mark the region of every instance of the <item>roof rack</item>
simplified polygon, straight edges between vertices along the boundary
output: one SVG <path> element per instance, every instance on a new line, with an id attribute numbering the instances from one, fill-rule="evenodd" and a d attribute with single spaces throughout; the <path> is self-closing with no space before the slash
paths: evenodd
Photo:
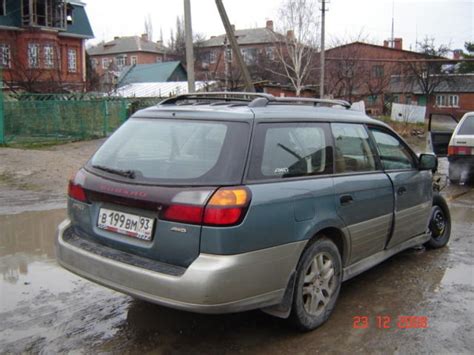
<path id="1" fill-rule="evenodd" d="M 262 93 L 238 92 L 201 92 L 199 93 L 194 93 L 178 95 L 160 102 L 160 105 L 200 104 L 203 104 L 215 102 L 226 102 L 230 103 L 241 102 L 246 102 L 251 103 L 257 98 L 264 98 L 269 100 L 273 98 L 273 95 Z"/>
<path id="2" fill-rule="evenodd" d="M 278 104 L 282 105 L 287 104 L 311 104 L 315 106 L 325 105 L 330 106 L 341 106 L 347 109 L 351 109 L 351 104 L 344 100 L 323 99 L 313 98 L 287 97 L 276 97 L 270 94 L 262 93 L 238 92 L 202 92 L 198 93 L 183 94 L 173 97 L 160 102 L 160 105 L 205 105 L 207 104 L 216 105 L 228 103 L 229 104 L 238 104 L 248 103 L 248 106 L 254 108 Z"/>
<path id="3" fill-rule="evenodd" d="M 265 107 L 272 104 L 307 104 L 311 103 L 315 106 L 325 105 L 330 106 L 335 106 L 333 105 L 341 106 L 347 109 L 351 109 L 351 104 L 345 100 L 329 99 L 308 98 L 294 97 L 276 97 L 272 96 L 271 98 L 258 98 L 252 101 L 249 105 L 249 107 Z"/>

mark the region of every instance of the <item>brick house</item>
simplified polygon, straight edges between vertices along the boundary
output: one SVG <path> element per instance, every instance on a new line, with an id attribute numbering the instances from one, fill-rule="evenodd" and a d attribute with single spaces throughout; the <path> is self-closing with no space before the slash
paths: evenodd
<path id="1" fill-rule="evenodd" d="M 209 39 L 195 45 L 195 49 L 197 60 L 196 71 L 200 80 L 215 80 L 228 81 L 229 88 L 239 84 L 238 76 L 240 75 L 237 62 L 233 55 L 231 47 L 226 34 L 217 36 L 213 36 Z M 237 30 L 232 26 L 244 60 L 254 80 L 269 79 L 269 77 L 263 77 L 261 68 L 275 60 L 277 56 L 276 47 L 278 44 L 284 42 L 284 36 L 274 31 L 274 26 L 273 21 L 269 20 L 264 28 L 243 29 Z M 292 36 L 291 30 L 287 35 Z"/>
<path id="2" fill-rule="evenodd" d="M 116 37 L 111 41 L 99 44 L 88 49 L 87 52 L 90 57 L 92 65 L 98 75 L 103 76 L 109 71 L 120 72 L 124 67 L 140 64 L 150 64 L 168 61 L 167 50 L 163 45 L 161 41 L 155 42 L 149 40 L 147 35 L 145 34 L 140 36 Z"/>
<path id="3" fill-rule="evenodd" d="M 460 119 L 467 111 L 474 111 L 474 74 L 446 74 L 437 76 L 438 83 L 434 89 L 432 94 L 427 100 L 425 95 L 416 81 L 408 77 L 400 76 L 392 76 L 389 90 L 393 95 L 394 102 L 407 104 L 427 106 L 427 114 L 434 112 L 450 114 Z"/>
<path id="4" fill-rule="evenodd" d="M 79 1 L 63 0 L 0 0 L 0 65 L 3 70 L 3 79 L 7 89 L 14 91 L 45 92 L 84 91 L 86 82 L 85 40 L 94 37 L 85 9 L 85 4 Z"/>
<path id="5" fill-rule="evenodd" d="M 404 70 L 404 60 L 411 59 L 422 59 L 428 57 L 421 53 L 403 50 L 402 38 L 395 38 L 393 47 L 389 47 L 389 42 L 385 41 L 383 46 L 359 42 L 355 42 L 331 48 L 326 51 L 326 85 L 325 92 L 332 97 L 353 101 L 364 100 L 369 114 L 379 115 L 385 112 L 387 102 L 391 101 L 389 88 L 392 75 L 401 75 Z"/>

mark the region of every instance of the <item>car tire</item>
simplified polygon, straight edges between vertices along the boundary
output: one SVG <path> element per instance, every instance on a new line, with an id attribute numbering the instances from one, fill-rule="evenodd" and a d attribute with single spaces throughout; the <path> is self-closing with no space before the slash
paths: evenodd
<path id="1" fill-rule="evenodd" d="M 429 231 L 431 234 L 431 238 L 425 245 L 430 248 L 434 249 L 443 247 L 449 242 L 451 230 L 451 221 L 450 212 L 447 204 L 444 198 L 440 194 L 436 193 L 433 196 L 433 202 L 429 225 Z"/>
<path id="2" fill-rule="evenodd" d="M 324 237 L 317 239 L 304 250 L 297 269 L 294 294 L 290 320 L 297 328 L 303 331 L 309 331 L 314 329 L 326 322 L 332 312 L 337 300 L 340 290 L 342 279 L 342 263 L 340 254 L 336 245 L 330 240 Z"/>

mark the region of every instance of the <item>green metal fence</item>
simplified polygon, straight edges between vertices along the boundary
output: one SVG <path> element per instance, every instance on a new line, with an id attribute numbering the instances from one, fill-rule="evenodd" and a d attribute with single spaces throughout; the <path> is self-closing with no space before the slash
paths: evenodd
<path id="1" fill-rule="evenodd" d="M 62 141 L 83 140 L 104 137 L 110 134 L 116 129 L 132 114 L 138 110 L 158 103 L 161 98 L 138 98 L 134 99 L 114 98 L 100 98 L 72 100 L 61 97 L 50 97 L 46 100 L 38 98 L 4 100 L 0 93 L 0 144 L 25 143 L 36 143 L 54 141 Z"/>

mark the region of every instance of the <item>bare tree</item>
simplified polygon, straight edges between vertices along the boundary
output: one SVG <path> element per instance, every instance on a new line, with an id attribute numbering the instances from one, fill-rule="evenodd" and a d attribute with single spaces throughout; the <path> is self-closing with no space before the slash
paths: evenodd
<path id="1" fill-rule="evenodd" d="M 318 5 L 315 0 L 284 0 L 279 10 L 279 22 L 281 26 L 278 31 L 288 34 L 284 36 L 275 33 L 274 38 L 274 45 L 277 59 L 281 64 L 282 71 L 277 71 L 273 69 L 268 70 L 287 79 L 291 84 L 295 91 L 297 96 L 300 96 L 302 90 L 311 78 L 312 72 L 315 68 L 314 54 L 317 53 L 319 25 L 317 13 Z"/>
<path id="2" fill-rule="evenodd" d="M 151 16 L 149 13 L 145 18 L 144 22 L 144 26 L 145 34 L 147 34 L 147 37 L 149 41 L 153 41 L 153 28 Z"/>
<path id="3" fill-rule="evenodd" d="M 426 98 L 426 103 L 428 108 L 429 99 L 439 86 L 449 81 L 449 76 L 442 74 L 445 74 L 442 63 L 436 61 L 422 60 L 415 61 L 408 61 L 404 67 L 406 76 L 406 85 L 417 86 L 422 93 Z M 422 42 L 417 44 L 420 53 L 423 54 L 426 59 L 439 59 L 445 57 L 449 53 L 449 48 L 443 44 L 438 47 L 434 46 L 434 39 L 426 38 Z"/>

